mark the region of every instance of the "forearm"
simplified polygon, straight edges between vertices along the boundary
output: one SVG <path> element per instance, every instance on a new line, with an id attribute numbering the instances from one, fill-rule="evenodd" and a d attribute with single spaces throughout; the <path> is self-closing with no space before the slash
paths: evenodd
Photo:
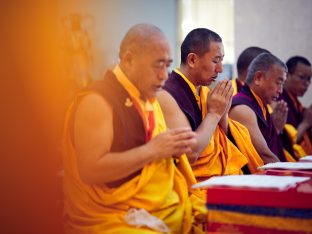
<path id="1" fill-rule="evenodd" d="M 192 162 L 196 161 L 199 156 L 204 149 L 206 148 L 210 141 L 213 135 L 217 125 L 218 124 L 220 120 L 220 116 L 216 114 L 208 113 L 196 131 L 196 135 L 197 145 L 192 148 L 193 152 L 193 154 L 189 154 L 187 155 L 190 162 Z"/>
<path id="2" fill-rule="evenodd" d="M 265 164 L 269 163 L 278 162 L 280 161 L 276 155 L 270 150 L 271 149 L 266 146 L 268 145 L 263 146 L 265 145 L 260 146 L 258 145 L 254 145 L 257 151 Z"/>
<path id="3" fill-rule="evenodd" d="M 271 153 L 260 153 L 260 157 L 261 157 L 264 163 L 264 164 L 278 162 L 280 161 L 276 155 L 274 153 L 270 152 Z"/>
<path id="4" fill-rule="evenodd" d="M 298 125 L 297 130 L 297 142 L 295 143 L 300 143 L 304 135 L 304 134 L 309 128 L 310 127 L 308 123 L 304 122 L 302 122 Z"/>
<path id="5" fill-rule="evenodd" d="M 229 132 L 228 127 L 229 123 L 228 125 L 228 114 L 224 114 L 219 123 L 220 128 L 228 135 Z"/>
<path id="6" fill-rule="evenodd" d="M 147 164 L 158 158 L 154 151 L 148 149 L 148 145 L 145 144 L 139 147 L 134 148 L 123 152 L 110 152 L 102 156 L 97 160 L 92 163 L 80 162 L 79 170 L 81 177 L 86 183 L 91 184 L 104 184 L 116 181 L 124 178 L 143 168 Z"/>

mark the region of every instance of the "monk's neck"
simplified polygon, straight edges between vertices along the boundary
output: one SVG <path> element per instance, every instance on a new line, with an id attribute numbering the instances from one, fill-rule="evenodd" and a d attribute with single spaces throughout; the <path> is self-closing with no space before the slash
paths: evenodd
<path id="1" fill-rule="evenodd" d="M 270 104 L 266 102 L 265 103 L 264 97 L 263 99 L 262 94 L 261 90 L 260 90 L 256 87 L 258 86 L 250 85 L 249 86 L 252 91 L 253 96 L 255 96 L 255 98 L 259 101 L 264 105 Z"/>
<path id="2" fill-rule="evenodd" d="M 284 87 L 284 91 L 285 91 L 294 98 L 297 99 L 297 97 L 296 93 L 292 91 L 291 87 L 289 87 L 289 86 L 285 84 Z"/>
<path id="3" fill-rule="evenodd" d="M 197 93 L 198 94 L 199 94 L 200 86 L 200 85 L 196 83 L 198 83 L 195 78 L 196 77 L 190 69 L 186 66 L 181 65 L 179 70 L 180 70 L 181 73 L 195 86 Z"/>

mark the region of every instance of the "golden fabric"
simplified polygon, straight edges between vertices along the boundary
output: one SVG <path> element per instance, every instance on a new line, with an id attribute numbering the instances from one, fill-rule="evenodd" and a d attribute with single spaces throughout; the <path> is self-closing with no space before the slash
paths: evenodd
<path id="1" fill-rule="evenodd" d="M 233 89 L 233 95 L 236 95 L 238 93 L 238 89 L 236 81 L 236 79 L 232 79 L 231 81 Z"/>
<path id="2" fill-rule="evenodd" d="M 261 109 L 263 113 L 264 119 L 267 120 L 267 112 L 265 106 L 262 101 L 260 97 L 250 88 L 251 91 L 257 102 L 261 108 Z"/>
<path id="3" fill-rule="evenodd" d="M 310 138 L 308 132 L 305 132 L 303 136 L 303 138 L 300 144 L 300 145 L 302 148 L 306 153 L 306 155 L 311 155 L 312 153 L 312 143 Z M 295 108 L 296 112 L 303 114 L 304 110 L 304 108 L 297 98 L 292 95 L 291 93 L 286 91 L 292 102 Z"/>
<path id="4" fill-rule="evenodd" d="M 232 79 L 231 80 L 231 81 L 233 89 L 233 96 L 234 96 L 239 92 L 239 88 L 237 83 L 239 82 L 241 85 L 242 86 L 246 83 L 240 80 L 237 79 L 239 78 L 234 78 Z"/>
<path id="5" fill-rule="evenodd" d="M 67 233 L 92 233 L 96 234 L 103 233 L 158 233 L 146 227 L 142 227 L 138 228 L 127 224 L 124 219 L 125 215 L 130 208 L 142 208 L 166 223 L 172 233 L 189 233 L 193 220 L 190 201 L 187 189 L 187 184 L 183 176 L 174 164 L 172 158 L 164 159 L 155 161 L 144 166 L 140 175 L 135 177 L 129 181 L 116 188 L 111 188 L 104 185 L 102 186 L 85 184 L 81 179 L 78 171 L 76 154 L 75 149 L 71 140 L 69 128 L 69 119 L 72 113 L 75 102 L 70 107 L 67 113 L 65 125 L 63 146 L 64 150 L 63 164 L 64 168 L 64 190 L 65 198 L 64 208 L 68 219 L 67 226 Z M 149 102 L 153 109 L 155 117 L 155 127 L 152 135 L 155 136 L 166 130 L 165 122 L 158 101 Z"/>
<path id="6" fill-rule="evenodd" d="M 207 220 L 206 197 L 206 189 L 192 189 L 191 186 L 197 183 L 197 181 L 195 177 L 193 172 L 186 155 L 184 153 L 177 161 L 177 166 L 180 171 L 183 175 L 186 180 L 189 190 L 190 194 L 189 197 L 192 204 L 192 211 L 194 219 L 191 233 L 196 234 L 202 234 L 206 233 L 205 230 L 207 226 Z"/>
<path id="7" fill-rule="evenodd" d="M 304 150 L 301 145 L 297 144 L 296 145 L 297 137 L 297 130 L 295 129 L 293 125 L 289 124 L 285 124 L 284 129 L 287 133 L 291 140 L 293 145 L 293 149 L 296 157 L 299 158 L 300 158 L 307 155 L 307 154 Z"/>
<path id="8" fill-rule="evenodd" d="M 251 173 L 254 173 L 258 172 L 258 167 L 262 166 L 265 164 L 264 163 L 260 156 L 254 147 L 252 143 L 250 135 L 248 130 L 245 126 L 238 122 L 231 119 L 229 119 L 229 125 L 230 131 L 235 141 L 237 147 L 241 153 L 247 157 L 248 161 L 248 162 L 247 166 Z"/>
<path id="9" fill-rule="evenodd" d="M 305 233 L 311 233 L 312 228 L 312 224 L 311 219 L 307 218 L 288 217 L 264 215 L 258 214 L 249 214 L 237 212 L 225 211 L 214 210 L 209 212 L 208 217 L 209 222 L 213 223 L 217 223 L 225 225 L 238 225 L 254 227 L 265 228 L 273 229 L 272 232 L 267 233 L 274 233 L 274 229 L 292 232 Z M 236 231 L 232 233 L 237 233 Z"/>

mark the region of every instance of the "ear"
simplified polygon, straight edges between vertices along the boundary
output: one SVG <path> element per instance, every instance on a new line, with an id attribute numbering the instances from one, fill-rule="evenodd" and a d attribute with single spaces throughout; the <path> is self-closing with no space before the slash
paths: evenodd
<path id="1" fill-rule="evenodd" d="M 198 60 L 198 56 L 194 53 L 189 53 L 187 56 L 187 63 L 189 67 L 193 68 L 195 67 Z"/>
<path id="2" fill-rule="evenodd" d="M 262 80 L 264 79 L 264 75 L 262 71 L 256 71 L 254 75 L 253 81 L 254 79 L 254 84 L 258 86 L 262 84 Z"/>
<path id="3" fill-rule="evenodd" d="M 128 50 L 128 51 L 125 52 L 122 59 L 123 63 L 126 68 L 130 68 L 133 63 L 133 56 L 132 52 Z"/>

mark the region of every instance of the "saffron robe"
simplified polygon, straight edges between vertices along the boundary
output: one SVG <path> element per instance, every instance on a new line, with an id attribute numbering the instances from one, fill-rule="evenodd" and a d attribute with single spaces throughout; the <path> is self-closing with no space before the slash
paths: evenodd
<path id="1" fill-rule="evenodd" d="M 284 90 L 280 97 L 280 99 L 284 100 L 287 104 L 288 105 L 288 109 L 287 124 L 292 126 L 286 126 L 285 130 L 287 131 L 288 135 L 293 137 L 295 143 L 296 141 L 296 131 L 294 131 L 302 121 L 303 120 L 304 108 L 298 99 L 298 98 L 294 97 L 289 93 L 285 90 Z M 304 134 L 303 138 L 300 143 L 300 145 L 303 149 L 305 153 L 305 154 L 301 151 L 303 150 L 297 147 L 299 146 L 294 145 L 294 148 L 297 153 L 297 157 L 301 157 L 308 154 L 308 155 L 312 154 L 312 130 L 310 127 Z"/>
<path id="2" fill-rule="evenodd" d="M 235 96 L 232 101 L 232 107 L 239 105 L 245 105 L 249 107 L 254 111 L 256 115 L 259 128 L 262 134 L 265 139 L 268 146 L 273 153 L 278 157 L 280 161 L 284 162 L 287 161 L 284 152 L 282 143 L 274 126 L 267 107 L 266 105 L 260 106 L 260 105 L 247 84 L 245 84 L 242 89 L 240 93 Z"/>
<path id="3" fill-rule="evenodd" d="M 257 168 L 264 163 L 253 146 L 247 128 L 235 121 L 229 119 L 229 130 L 235 142 L 232 142 L 218 125 L 208 145 L 200 155 L 196 162 L 191 164 L 195 176 L 198 181 L 201 181 L 207 179 L 212 176 L 219 175 L 242 174 L 241 168 L 248 163 L 249 170 L 253 173 L 257 171 Z M 172 95 L 187 118 L 193 131 L 195 131 L 201 123 L 207 112 L 206 101 L 209 90 L 208 87 L 201 87 L 201 93 L 200 97 L 202 105 L 198 105 L 195 94 L 192 90 L 192 85 L 183 74 L 177 69 L 171 73 L 169 78 L 166 82 L 164 88 L 166 90 Z"/>
<path id="4" fill-rule="evenodd" d="M 82 97 L 91 92 L 96 92 L 104 97 L 112 107 L 113 113 L 114 140 L 111 148 L 112 152 L 123 151 L 146 143 L 146 133 L 144 129 L 144 122 L 134 104 L 138 97 L 132 97 L 120 78 L 117 82 L 116 76 L 112 72 L 108 72 L 103 80 L 99 81 L 85 92 L 80 93 L 69 108 L 66 117 L 63 144 L 64 190 L 65 199 L 64 206 L 67 233 L 86 233 L 90 234 L 109 233 L 159 233 L 144 226 L 138 227 L 128 225 L 125 221 L 125 215 L 130 208 L 143 208 L 152 215 L 165 222 L 172 233 L 189 233 L 193 220 L 186 180 L 175 165 L 172 158 L 162 159 L 147 164 L 129 180 L 117 186 L 101 185 L 92 185 L 84 183 L 80 178 L 77 163 L 77 159 L 73 137 L 73 124 L 75 111 Z M 159 104 L 156 99 L 152 104 L 155 120 L 155 126 L 152 133 L 153 138 L 167 129 Z M 122 79 L 127 81 L 126 76 Z"/>

